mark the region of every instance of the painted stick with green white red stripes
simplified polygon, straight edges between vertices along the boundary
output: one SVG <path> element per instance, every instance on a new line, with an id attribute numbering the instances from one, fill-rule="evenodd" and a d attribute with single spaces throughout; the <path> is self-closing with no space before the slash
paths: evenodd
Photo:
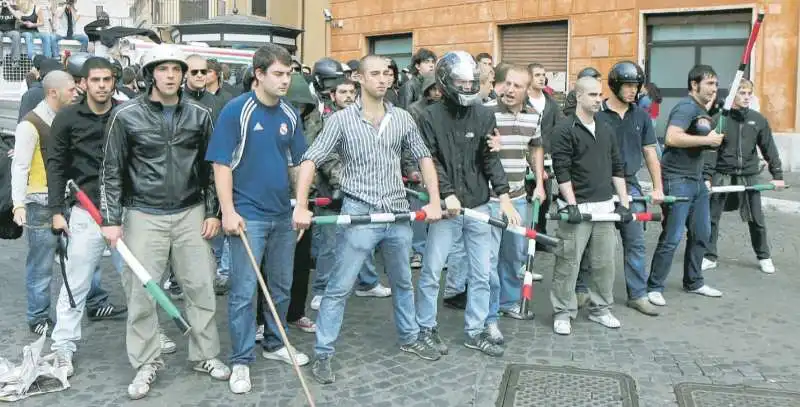
<path id="1" fill-rule="evenodd" d="M 676 196 L 666 195 L 662 201 L 667 204 L 671 204 L 677 202 L 689 202 L 690 199 L 687 197 Z M 645 196 L 630 196 L 629 194 L 628 198 L 629 202 L 639 202 L 652 203 L 652 196 L 649 195 Z M 613 195 L 614 202 L 619 202 L 619 198 L 617 195 Z"/>
<path id="2" fill-rule="evenodd" d="M 714 186 L 712 186 L 710 192 L 711 194 L 728 193 L 748 191 L 765 191 L 778 189 L 774 184 L 768 183 L 770 184 L 758 184 L 749 186 L 741 185 Z M 789 186 L 787 185 L 780 189 L 789 188 Z"/>
<path id="3" fill-rule="evenodd" d="M 581 216 L 583 222 L 621 222 L 622 220 L 621 216 L 615 213 L 599 214 L 592 214 L 582 213 Z M 643 212 L 641 213 L 632 213 L 633 221 L 642 222 L 661 221 L 662 217 L 661 213 Z M 564 213 L 557 213 L 556 215 L 548 214 L 547 219 L 553 220 L 568 221 L 568 214 Z"/>
<path id="4" fill-rule="evenodd" d="M 532 310 L 532 303 L 534 291 L 533 283 L 534 279 L 533 269 L 536 250 L 536 242 L 533 240 L 528 240 L 528 255 L 526 264 L 524 268 L 523 282 L 521 290 L 520 315 L 523 319 L 534 319 L 534 314 Z M 534 230 L 539 216 L 540 204 L 538 197 L 533 199 L 530 215 L 530 228 Z"/>
<path id="5" fill-rule="evenodd" d="M 332 198 L 328 197 L 316 197 L 318 198 L 314 198 L 308 199 L 308 204 L 312 206 L 324 207 L 329 205 L 333 202 Z M 296 200 L 291 198 L 290 202 L 292 207 L 296 206 Z"/>
<path id="6" fill-rule="evenodd" d="M 122 239 L 118 239 L 116 249 L 131 269 L 134 274 L 141 282 L 145 289 L 173 320 L 184 335 L 190 333 L 191 327 L 183 317 L 178 309 L 170 300 L 149 273 L 133 254 Z M 102 225 L 102 217 L 100 212 L 90 199 L 79 187 L 73 180 L 67 180 L 67 187 L 75 196 L 81 205 L 90 215 L 99 226 Z"/>
<path id="7" fill-rule="evenodd" d="M 369 224 L 392 223 L 402 221 L 424 221 L 426 217 L 425 211 L 420 211 L 404 213 L 378 213 L 362 215 L 334 215 L 318 216 L 312 217 L 312 224 L 319 225 L 358 225 Z"/>
<path id="8" fill-rule="evenodd" d="M 512 225 L 501 219 L 492 217 L 484 213 L 467 208 L 461 208 L 461 214 L 466 217 L 478 221 L 503 229 L 511 233 L 526 237 L 547 245 L 557 245 L 560 240 L 556 238 L 547 235 L 541 234 L 532 229 L 517 225 Z M 406 188 L 407 194 L 412 195 L 421 201 L 428 202 L 429 198 L 427 193 L 416 191 Z"/>

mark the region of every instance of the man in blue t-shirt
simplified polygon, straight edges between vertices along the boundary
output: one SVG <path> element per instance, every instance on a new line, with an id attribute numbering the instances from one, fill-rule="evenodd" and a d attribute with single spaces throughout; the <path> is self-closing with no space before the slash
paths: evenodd
<path id="1" fill-rule="evenodd" d="M 662 231 L 651 264 L 651 272 L 648 281 L 648 300 L 659 307 L 667 304 L 663 296 L 664 283 L 670 271 L 675 251 L 688 228 L 684 260 L 683 287 L 689 292 L 710 297 L 722 297 L 722 292 L 704 284 L 701 266 L 710 237 L 709 191 L 703 180 L 704 151 L 714 149 L 722 143 L 724 136 L 714 130 L 715 125 L 706 108 L 716 100 L 718 82 L 717 75 L 711 66 L 698 64 L 689 71 L 687 84 L 690 95 L 680 100 L 670 113 L 665 140 L 666 148 L 662 157 L 662 175 L 665 195 L 689 197 L 689 202 L 679 202 L 669 205 L 662 205 L 663 221 Z"/>
<path id="2" fill-rule="evenodd" d="M 213 162 L 216 185 L 222 211 L 223 230 L 232 236 L 230 240 L 231 266 L 228 299 L 229 327 L 233 350 L 231 360 L 233 367 L 229 383 L 232 393 L 245 393 L 250 391 L 249 365 L 255 361 L 254 353 L 256 326 L 252 304 L 257 287 L 257 278 L 241 237 L 236 237 L 242 229 L 246 231 L 249 245 L 260 267 L 263 258 L 269 291 L 284 326 L 290 300 L 296 235 L 292 226 L 292 209 L 290 201 L 290 183 L 294 178 L 294 166 L 298 164 L 306 149 L 300 116 L 288 100 L 283 99 L 289 87 L 291 71 L 291 57 L 285 49 L 276 45 L 268 44 L 255 51 L 253 65 L 258 84 L 256 89 L 231 100 L 222 111 L 208 147 L 207 160 Z M 289 353 L 281 339 L 276 323 L 269 311 L 264 316 L 267 326 L 262 343 L 264 358 L 292 363 Z M 294 352 L 299 365 L 306 365 L 309 360 L 306 354 Z"/>

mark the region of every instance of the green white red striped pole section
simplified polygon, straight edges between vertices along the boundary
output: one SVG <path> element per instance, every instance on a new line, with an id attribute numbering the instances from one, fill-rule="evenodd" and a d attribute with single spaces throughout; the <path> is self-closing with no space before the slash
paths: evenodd
<path id="1" fill-rule="evenodd" d="M 663 202 L 667 204 L 671 204 L 677 202 L 689 202 L 690 198 L 686 197 L 677 196 L 665 195 Z M 641 202 L 652 203 L 652 196 L 648 195 L 646 196 L 628 196 L 628 202 Z M 614 202 L 619 202 L 619 198 L 617 195 L 613 195 Z"/>
<path id="2" fill-rule="evenodd" d="M 319 225 L 355 225 L 372 224 L 391 223 L 403 221 L 424 221 L 426 217 L 425 211 L 419 211 L 404 213 L 378 213 L 362 215 L 334 215 L 318 216 L 312 217 L 312 224 Z"/>
<path id="3" fill-rule="evenodd" d="M 116 249 L 143 285 L 145 289 L 173 320 L 184 335 L 188 334 L 191 329 L 191 327 L 174 304 L 170 300 L 149 273 L 133 254 L 122 239 L 118 239 Z M 67 186 L 72 193 L 74 193 L 81 205 L 90 215 L 98 225 L 102 225 L 102 217 L 100 212 L 90 199 L 78 186 L 73 180 L 67 180 Z"/>
<path id="4" fill-rule="evenodd" d="M 332 202 L 332 198 L 328 197 L 316 197 L 318 198 L 314 198 L 308 199 L 308 204 L 314 206 L 318 206 L 322 207 L 330 205 Z M 290 200 L 292 207 L 296 206 L 296 202 L 295 198 Z"/>
<path id="5" fill-rule="evenodd" d="M 710 192 L 712 194 L 723 193 L 727 193 L 749 191 L 759 191 L 776 190 L 776 185 L 769 183 L 767 184 L 758 184 L 749 186 L 741 185 L 716 186 L 712 186 Z M 788 188 L 788 185 L 783 188 Z"/>
<path id="6" fill-rule="evenodd" d="M 501 219 L 492 217 L 484 213 L 467 208 L 461 208 L 461 214 L 466 217 L 478 221 L 503 229 L 511 233 L 526 237 L 541 243 L 555 246 L 559 243 L 560 239 L 547 235 L 541 234 L 532 229 L 517 225 L 511 225 Z M 427 193 L 416 191 L 406 188 L 407 194 L 412 195 L 421 201 L 428 202 L 429 198 Z"/>
<path id="7" fill-rule="evenodd" d="M 601 214 L 590 214 L 582 213 L 581 216 L 583 222 L 621 222 L 622 220 L 621 216 L 615 213 Z M 643 212 L 641 213 L 632 213 L 633 220 L 640 222 L 661 221 L 662 216 L 661 213 Z M 556 220 L 567 221 L 569 216 L 565 213 L 557 213 L 556 215 L 548 214 L 547 218 L 551 220 Z"/>

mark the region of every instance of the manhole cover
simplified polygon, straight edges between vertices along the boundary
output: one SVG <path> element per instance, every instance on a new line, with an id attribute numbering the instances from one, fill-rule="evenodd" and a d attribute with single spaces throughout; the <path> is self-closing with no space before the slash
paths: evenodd
<path id="1" fill-rule="evenodd" d="M 497 406 L 502 407 L 561 407 L 565 406 L 578 407 L 639 407 L 635 381 L 629 376 L 621 373 L 562 367 L 511 364 L 506 370 L 500 389 Z"/>
<path id="2" fill-rule="evenodd" d="M 733 386 L 687 383 L 679 383 L 674 387 L 679 406 L 684 407 L 737 407 L 741 406 L 754 407 L 795 407 L 800 406 L 800 393 L 787 391 L 741 386 Z"/>

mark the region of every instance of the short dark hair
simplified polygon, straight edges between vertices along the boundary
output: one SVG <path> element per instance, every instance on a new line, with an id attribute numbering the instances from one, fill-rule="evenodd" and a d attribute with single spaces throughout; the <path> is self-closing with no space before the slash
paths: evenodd
<path id="1" fill-rule="evenodd" d="M 254 71 L 260 69 L 264 72 L 266 72 L 270 66 L 277 62 L 289 67 L 292 65 L 292 59 L 290 53 L 282 46 L 274 44 L 266 44 L 258 49 L 253 56 L 253 65 Z"/>
<path id="2" fill-rule="evenodd" d="M 91 70 L 100 69 L 106 69 L 110 71 L 113 78 L 115 75 L 115 69 L 112 63 L 108 59 L 100 57 L 94 56 L 87 59 L 84 63 L 81 70 L 81 74 L 83 78 L 88 78 Z"/>
<path id="3" fill-rule="evenodd" d="M 351 79 L 347 78 L 344 78 L 335 85 L 331 90 L 332 92 L 336 92 L 337 88 L 342 85 L 348 85 L 352 86 L 357 87 L 357 83 Z"/>
<path id="4" fill-rule="evenodd" d="M 476 62 L 480 62 L 481 59 L 489 59 L 493 61 L 493 57 L 488 53 L 482 52 L 484 53 L 479 53 L 475 58 Z"/>
<path id="5" fill-rule="evenodd" d="M 537 63 L 529 63 L 527 67 L 530 72 L 532 73 L 534 69 L 541 69 L 546 70 L 546 69 L 543 64 Z"/>
<path id="6" fill-rule="evenodd" d="M 500 83 L 505 82 L 508 71 L 513 65 L 505 62 L 500 62 L 495 68 L 495 83 Z"/>
<path id="7" fill-rule="evenodd" d="M 362 57 L 359 61 L 359 65 L 357 71 L 358 73 L 363 75 L 365 72 L 364 70 L 366 66 L 366 62 L 371 60 L 376 59 L 382 60 L 386 62 L 388 67 L 389 61 L 385 56 L 384 56 L 373 54 L 369 54 Z"/>
<path id="8" fill-rule="evenodd" d="M 689 71 L 687 81 L 687 90 L 692 91 L 692 82 L 698 83 L 698 87 L 702 79 L 716 77 L 718 76 L 712 67 L 708 65 L 696 65 Z"/>
<path id="9" fill-rule="evenodd" d="M 430 50 L 425 48 L 420 48 L 414 55 L 412 59 L 412 65 L 415 65 L 427 60 L 432 59 L 435 61 L 437 58 L 435 53 Z"/>
<path id="10" fill-rule="evenodd" d="M 128 85 L 134 82 L 136 78 L 136 73 L 134 69 L 130 67 L 125 67 L 122 72 L 122 83 L 126 85 Z"/>

